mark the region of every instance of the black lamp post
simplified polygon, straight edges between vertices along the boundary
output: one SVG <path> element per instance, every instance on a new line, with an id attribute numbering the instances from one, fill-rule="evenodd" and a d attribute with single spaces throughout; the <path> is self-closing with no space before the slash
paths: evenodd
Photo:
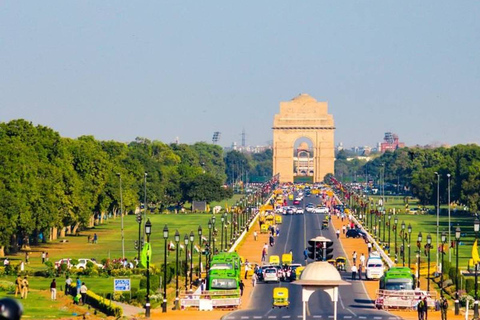
<path id="1" fill-rule="evenodd" d="M 459 315 L 459 303 L 458 284 L 458 273 L 459 257 L 459 253 L 458 248 L 459 242 L 461 235 L 461 230 L 459 226 L 458 225 L 455 231 L 456 247 L 456 265 L 455 284 L 456 289 L 455 302 L 455 315 Z"/>
<path id="2" fill-rule="evenodd" d="M 409 224 L 407 229 L 408 233 L 408 266 L 410 269 L 411 265 L 411 248 L 410 250 L 411 244 L 411 238 L 412 228 L 411 224 Z"/>
<path id="3" fill-rule="evenodd" d="M 199 254 L 198 275 L 199 279 L 201 278 L 202 274 L 201 266 L 202 246 L 202 228 L 199 224 L 198 230 L 199 242 Z"/>
<path id="4" fill-rule="evenodd" d="M 211 260 L 211 252 L 212 248 L 211 244 L 212 244 L 211 238 L 212 224 L 211 219 L 209 219 L 208 224 L 209 233 L 208 248 L 207 265 L 207 274 L 209 271 Z"/>
<path id="5" fill-rule="evenodd" d="M 417 287 L 420 288 L 420 270 L 421 262 L 420 260 L 421 256 L 421 252 L 422 234 L 423 233 L 419 232 L 417 240 L 418 253 L 417 254 L 417 273 L 418 283 Z"/>
<path id="6" fill-rule="evenodd" d="M 195 239 L 194 233 L 195 232 L 191 231 L 190 236 L 190 244 L 191 248 L 190 253 L 190 289 L 192 289 L 193 285 L 193 253 L 194 237 Z"/>
<path id="7" fill-rule="evenodd" d="M 383 238 L 382 243 L 383 241 L 383 245 L 385 245 L 386 237 L 386 231 L 385 233 L 386 225 L 386 213 L 384 209 L 384 207 L 381 209 L 383 209 L 382 213 L 383 227 Z"/>
<path id="8" fill-rule="evenodd" d="M 216 234 L 215 223 L 216 219 L 215 216 L 212 216 L 212 227 L 213 233 L 212 231 L 213 239 L 213 252 L 211 253 L 215 254 L 215 242 L 216 238 L 215 240 Z"/>
<path id="9" fill-rule="evenodd" d="M 166 282 L 167 276 L 167 241 L 169 233 L 168 227 L 169 226 L 165 225 L 163 230 L 164 244 L 164 267 L 163 288 L 163 299 L 162 312 L 165 313 L 167 312 L 167 295 L 166 288 L 167 280 Z"/>
<path id="10" fill-rule="evenodd" d="M 188 247 L 189 239 L 188 235 L 186 235 L 184 236 L 185 252 L 185 264 L 184 268 L 185 282 L 185 291 L 188 291 Z"/>
<path id="11" fill-rule="evenodd" d="M 475 293 L 474 312 L 474 319 L 478 319 L 479 317 L 478 304 L 478 278 L 477 274 L 478 266 L 478 261 L 474 261 L 475 265 Z M 474 221 L 474 223 L 475 241 L 477 241 L 478 237 L 478 233 L 480 229 L 480 222 L 478 218 L 477 217 Z"/>
<path id="12" fill-rule="evenodd" d="M 150 256 L 148 252 L 147 253 L 146 261 L 147 275 L 147 290 L 146 294 L 145 313 L 145 317 L 148 318 L 150 317 L 150 302 L 149 298 L 150 282 L 150 275 L 149 271 L 150 261 Z M 147 243 L 150 243 L 149 242 L 151 231 L 152 224 L 150 223 L 149 218 L 145 224 L 145 233 L 147 237 Z"/>
<path id="13" fill-rule="evenodd" d="M 398 218 L 399 217 L 395 216 L 394 221 L 395 240 L 395 259 L 397 259 L 397 254 L 398 250 L 397 243 L 397 232 L 398 222 Z"/>
<path id="14" fill-rule="evenodd" d="M 391 220 L 392 216 L 389 212 L 388 217 L 388 251 L 390 256 L 391 252 L 391 248 L 390 250 L 391 244 L 391 236 L 390 238 L 391 232 Z"/>
<path id="15" fill-rule="evenodd" d="M 234 240 L 233 242 L 234 236 L 233 231 L 234 226 L 233 211 L 234 210 L 230 210 L 230 224 L 231 222 L 230 227 L 230 243 L 233 244 Z"/>
<path id="16" fill-rule="evenodd" d="M 430 234 L 428 234 L 427 237 L 427 254 L 428 258 L 427 267 L 427 294 L 428 294 L 430 286 L 430 255 L 431 243 L 432 239 Z"/>
<path id="17" fill-rule="evenodd" d="M 402 233 L 402 259 L 403 267 L 405 267 L 405 228 L 406 226 L 403 220 L 401 225 Z"/>
<path id="18" fill-rule="evenodd" d="M 225 212 L 224 215 L 224 222 L 225 220 L 224 231 L 224 250 L 226 251 L 228 247 L 228 222 L 229 224 L 227 212 Z M 230 222 L 231 224 L 231 221 Z"/>
<path id="19" fill-rule="evenodd" d="M 441 234 L 442 249 L 441 252 L 441 270 L 440 289 L 441 297 L 443 297 L 443 283 L 444 265 L 444 248 L 447 236 L 445 231 L 444 230 Z"/>
<path id="20" fill-rule="evenodd" d="M 142 245 L 141 244 L 141 232 L 142 218 L 141 214 L 137 214 L 136 219 L 137 222 L 139 227 L 138 228 L 138 242 L 137 249 L 138 251 L 137 260 L 140 261 L 140 254 Z"/>
<path id="21" fill-rule="evenodd" d="M 223 235 L 224 227 L 224 215 L 221 215 L 221 225 L 222 223 L 221 230 L 221 238 L 220 247 L 220 251 L 223 252 L 224 239 Z"/>
<path id="22" fill-rule="evenodd" d="M 176 291 L 175 306 L 175 310 L 179 310 L 179 281 L 178 283 L 179 275 L 179 249 L 180 235 L 178 230 L 176 230 L 174 238 L 175 241 L 176 251 Z"/>

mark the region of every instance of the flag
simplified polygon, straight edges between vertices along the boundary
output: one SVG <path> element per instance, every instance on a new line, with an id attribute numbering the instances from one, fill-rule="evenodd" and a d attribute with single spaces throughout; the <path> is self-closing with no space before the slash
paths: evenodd
<path id="1" fill-rule="evenodd" d="M 174 251 L 175 249 L 175 245 L 171 240 L 168 245 L 168 250 L 170 251 Z"/>
<path id="2" fill-rule="evenodd" d="M 477 241 L 476 239 L 472 248 L 472 258 L 474 262 L 474 264 L 478 264 L 480 262 L 480 258 L 478 252 Z"/>
<path id="3" fill-rule="evenodd" d="M 181 243 L 179 246 L 180 251 L 183 251 L 184 249 L 184 247 Z"/>
<path id="4" fill-rule="evenodd" d="M 151 257 L 152 253 L 151 246 L 149 242 L 145 242 L 145 243 L 141 252 L 141 264 L 146 267 L 147 263 L 147 258 L 148 256 L 148 260 L 151 261 Z"/>
<path id="5" fill-rule="evenodd" d="M 200 253 L 200 247 L 199 249 L 198 245 L 194 245 L 194 251 L 198 253 L 199 251 Z"/>

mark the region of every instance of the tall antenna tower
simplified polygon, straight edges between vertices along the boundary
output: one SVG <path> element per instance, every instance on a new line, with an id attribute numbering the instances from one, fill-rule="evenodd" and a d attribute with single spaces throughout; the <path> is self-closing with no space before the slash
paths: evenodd
<path id="1" fill-rule="evenodd" d="M 242 147 L 246 147 L 246 135 L 244 127 L 242 130 Z"/>
<path id="2" fill-rule="evenodd" d="M 221 134 L 222 133 L 217 131 L 213 133 L 212 142 L 213 144 L 217 144 L 218 140 L 219 141 Z"/>

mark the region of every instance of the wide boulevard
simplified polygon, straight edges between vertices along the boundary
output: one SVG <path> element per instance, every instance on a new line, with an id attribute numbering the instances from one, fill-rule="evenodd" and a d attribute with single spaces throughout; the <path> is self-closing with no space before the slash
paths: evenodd
<path id="1" fill-rule="evenodd" d="M 224 320 L 247 319 L 298 319 L 302 318 L 301 286 L 295 285 L 288 282 L 268 283 L 258 282 L 252 293 L 250 308 L 233 312 L 223 317 Z M 280 235 L 276 238 L 274 246 L 269 248 L 269 255 L 281 255 L 292 250 L 294 262 L 304 264 L 303 252 L 307 245 L 307 241 L 312 238 L 321 235 L 334 241 L 334 257 L 345 255 L 340 242 L 336 237 L 331 222 L 328 230 L 321 230 L 321 223 L 325 214 L 306 213 L 302 215 L 283 215 L 283 222 L 280 226 Z M 376 320 L 399 319 L 395 316 L 386 312 L 375 309 L 373 302 L 367 295 L 362 281 L 351 281 L 351 272 L 341 272 L 342 279 L 351 283 L 351 286 L 339 286 L 339 292 L 338 311 L 337 318 L 341 320 L 346 319 L 372 319 Z M 307 319 L 333 319 L 333 303 L 328 295 L 320 290 L 311 296 L 308 304 Z M 290 296 L 290 308 L 272 308 L 272 291 L 275 286 L 288 287 Z M 309 203 L 318 204 L 320 199 L 312 196 L 304 198 L 300 206 L 304 207 Z M 347 270 L 350 270 L 350 265 L 347 265 Z M 261 256 L 259 251 L 259 261 Z"/>

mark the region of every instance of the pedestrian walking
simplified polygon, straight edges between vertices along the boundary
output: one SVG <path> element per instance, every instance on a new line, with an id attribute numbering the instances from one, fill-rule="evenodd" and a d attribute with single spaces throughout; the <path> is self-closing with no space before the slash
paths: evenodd
<path id="1" fill-rule="evenodd" d="M 82 298 L 82 305 L 85 305 L 86 301 L 87 293 L 88 289 L 84 282 L 83 282 L 80 289 L 80 293 Z"/>
<path id="2" fill-rule="evenodd" d="M 346 225 L 343 225 L 342 228 L 343 233 L 345 236 L 346 232 Z"/>
<path id="3" fill-rule="evenodd" d="M 76 282 L 76 293 L 79 294 L 80 292 L 80 291 L 82 284 L 79 278 L 80 277 L 77 277 Z"/>
<path id="4" fill-rule="evenodd" d="M 363 253 L 362 253 L 360 257 L 360 260 L 362 267 L 365 267 L 365 257 Z"/>
<path id="5" fill-rule="evenodd" d="M 280 228 L 276 227 L 276 237 L 280 236 L 279 235 L 280 230 L 278 229 Z"/>
<path id="6" fill-rule="evenodd" d="M 28 293 L 29 283 L 26 276 L 25 276 L 21 283 L 21 298 L 23 299 L 27 299 Z"/>
<path id="7" fill-rule="evenodd" d="M 51 300 L 56 300 L 56 283 L 55 279 L 53 279 L 50 285 L 51 296 Z"/>
<path id="8" fill-rule="evenodd" d="M 448 302 L 446 298 L 444 297 L 442 297 L 440 301 L 441 319 L 442 320 L 447 320 Z"/>
<path id="9" fill-rule="evenodd" d="M 25 263 L 28 264 L 29 264 L 29 253 L 27 252 L 25 252 Z"/>
<path id="10" fill-rule="evenodd" d="M 370 254 L 372 249 L 372 246 L 371 242 L 368 242 L 367 245 L 368 250 L 368 254 Z"/>
<path id="11" fill-rule="evenodd" d="M 355 250 L 352 255 L 353 264 L 356 265 L 357 254 Z"/>
<path id="12" fill-rule="evenodd" d="M 424 320 L 428 320 L 428 303 L 426 295 L 423 299 L 424 304 L 423 305 L 423 315 L 424 313 L 423 318 Z"/>
<path id="13" fill-rule="evenodd" d="M 47 251 L 45 253 L 45 261 L 49 261 L 49 255 Z"/>
<path id="14" fill-rule="evenodd" d="M 352 264 L 351 271 L 352 274 L 351 277 L 352 280 L 356 280 L 357 270 L 357 268 L 355 264 L 353 266 Z"/>
<path id="15" fill-rule="evenodd" d="M 248 259 L 245 263 L 245 268 L 244 268 L 245 270 L 244 279 L 247 279 L 248 277 L 248 272 L 249 272 L 251 268 L 250 269 L 250 264 L 248 263 Z"/>
<path id="16" fill-rule="evenodd" d="M 17 277 L 15 281 L 15 296 L 16 298 L 18 293 L 19 294 L 22 296 L 22 279 L 20 275 L 17 275 Z"/>
<path id="17" fill-rule="evenodd" d="M 423 312 L 424 307 L 424 303 L 421 297 L 417 304 L 417 310 L 418 320 L 424 320 L 424 310 Z"/>
<path id="18" fill-rule="evenodd" d="M 72 282 L 73 281 L 69 275 L 66 276 L 65 287 L 65 295 L 66 295 L 70 294 L 70 290 Z"/>
<path id="19" fill-rule="evenodd" d="M 363 267 L 361 263 L 360 263 L 358 267 L 358 279 L 360 280 L 362 279 L 362 275 Z"/>
<path id="20" fill-rule="evenodd" d="M 42 264 L 46 263 L 45 262 L 45 257 L 46 259 L 45 252 L 42 252 L 41 256 L 42 260 Z"/>
<path id="21" fill-rule="evenodd" d="M 96 244 L 97 244 L 98 241 L 98 237 L 96 233 L 94 233 L 93 239 L 93 243 Z"/>
<path id="22" fill-rule="evenodd" d="M 257 275 L 254 271 L 254 274 L 252 276 L 252 286 L 255 287 L 256 285 L 257 279 Z"/>
<path id="23" fill-rule="evenodd" d="M 340 233 L 340 229 L 337 229 L 336 231 L 336 235 L 337 239 L 339 239 Z"/>
<path id="24" fill-rule="evenodd" d="M 309 251 L 308 253 L 308 248 L 305 248 L 304 253 L 303 251 L 304 255 L 304 260 L 307 260 L 308 259 L 308 255 Z"/>
<path id="25" fill-rule="evenodd" d="M 274 239 L 273 235 L 269 235 L 271 236 L 269 238 L 270 246 L 273 246 L 274 244 Z"/>
<path id="26" fill-rule="evenodd" d="M 254 241 L 257 241 L 257 233 L 255 230 L 253 233 Z"/>
<path id="27" fill-rule="evenodd" d="M 240 295 L 243 296 L 244 285 L 243 280 L 240 280 L 239 287 L 240 291 Z"/>
<path id="28" fill-rule="evenodd" d="M 268 249 L 269 247 L 266 242 L 263 247 L 264 251 L 265 249 L 266 254 L 268 254 Z"/>

